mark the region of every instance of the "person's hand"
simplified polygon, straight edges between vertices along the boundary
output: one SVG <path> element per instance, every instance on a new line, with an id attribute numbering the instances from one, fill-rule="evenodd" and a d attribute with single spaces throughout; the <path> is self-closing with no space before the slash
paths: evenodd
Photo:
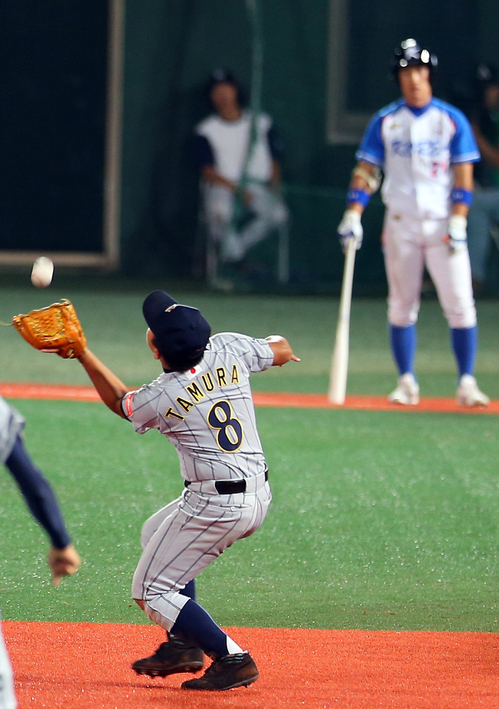
<path id="1" fill-rule="evenodd" d="M 361 247 L 363 239 L 363 228 L 361 222 L 361 213 L 352 209 L 347 209 L 344 214 L 342 220 L 337 229 L 338 236 L 344 253 L 346 253 L 350 239 L 354 239 L 357 251 Z"/>
<path id="2" fill-rule="evenodd" d="M 265 338 L 269 344 L 274 354 L 273 366 L 282 366 L 290 361 L 299 362 L 301 361 L 294 353 L 288 341 L 283 337 L 279 335 L 272 335 Z"/>
<path id="3" fill-rule="evenodd" d="M 444 237 L 444 241 L 448 244 L 449 249 L 451 253 L 456 253 L 465 250 L 467 246 L 467 218 L 461 215 L 453 214 L 449 219 L 448 230 L 448 234 Z"/>
<path id="4" fill-rule="evenodd" d="M 51 548 L 48 557 L 48 563 L 52 570 L 52 583 L 56 588 L 60 583 L 62 576 L 73 575 L 77 572 L 81 564 L 81 560 L 79 555 L 73 545 L 68 545 L 63 549 Z"/>

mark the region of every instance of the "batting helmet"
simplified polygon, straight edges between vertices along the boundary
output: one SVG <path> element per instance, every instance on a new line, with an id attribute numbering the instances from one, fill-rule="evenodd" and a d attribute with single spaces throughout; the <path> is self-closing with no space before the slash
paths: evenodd
<path id="1" fill-rule="evenodd" d="M 395 49 L 392 67 L 393 74 L 397 76 L 399 71 L 410 66 L 428 66 L 431 75 L 436 71 L 438 64 L 438 58 L 427 49 L 422 49 L 415 39 L 409 38 L 405 40 Z"/>

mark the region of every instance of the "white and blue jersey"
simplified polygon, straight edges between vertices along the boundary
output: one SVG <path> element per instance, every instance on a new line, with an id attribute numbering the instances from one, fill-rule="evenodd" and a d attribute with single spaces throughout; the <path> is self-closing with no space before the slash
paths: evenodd
<path id="1" fill-rule="evenodd" d="M 411 108 L 401 99 L 380 110 L 370 121 L 356 155 L 358 159 L 382 168 L 385 176 L 382 189 L 382 199 L 387 208 L 419 219 L 435 219 L 448 218 L 450 211 L 450 197 L 453 186 L 453 174 L 449 168 L 454 164 L 480 161 L 480 155 L 469 122 L 461 111 L 443 101 L 433 98 L 425 108 Z"/>

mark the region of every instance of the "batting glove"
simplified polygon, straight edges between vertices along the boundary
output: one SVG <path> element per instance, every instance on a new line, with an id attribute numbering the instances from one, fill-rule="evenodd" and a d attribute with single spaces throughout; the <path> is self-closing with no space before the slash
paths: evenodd
<path id="1" fill-rule="evenodd" d="M 447 243 L 451 253 L 455 253 L 463 251 L 467 246 L 467 218 L 461 215 L 454 214 L 449 218 L 448 231 L 448 235 L 443 238 Z"/>
<path id="2" fill-rule="evenodd" d="M 342 220 L 337 229 L 338 236 L 344 253 L 346 253 L 350 239 L 355 239 L 356 249 L 360 249 L 363 239 L 363 230 L 361 222 L 361 215 L 357 210 L 347 209 L 344 213 Z"/>

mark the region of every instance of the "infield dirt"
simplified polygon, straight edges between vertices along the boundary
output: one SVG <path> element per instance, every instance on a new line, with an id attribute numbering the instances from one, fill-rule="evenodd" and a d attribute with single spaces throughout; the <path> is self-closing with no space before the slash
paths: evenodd
<path id="1" fill-rule="evenodd" d="M 334 707 L 345 709 L 373 709 L 379 706 L 400 709 L 496 709 L 499 705 L 499 635 L 489 633 L 405 632 L 286 629 L 230 628 L 229 633 L 251 652 L 260 670 L 260 679 L 249 687 L 220 692 L 190 692 L 180 689 L 180 683 L 191 676 L 186 674 L 154 679 L 134 674 L 130 667 L 134 660 L 150 654 L 165 637 L 158 627 L 137 625 L 32 623 L 5 621 L 3 627 L 15 674 L 19 709 L 33 707 L 48 709 L 161 709 L 169 706 L 178 709 L 278 709 L 328 709 Z"/>
<path id="2" fill-rule="evenodd" d="M 375 396 L 347 396 L 344 404 L 340 406 L 331 404 L 325 395 L 316 394 L 253 392 L 255 406 L 270 407 L 318 408 L 390 411 L 456 413 L 481 414 L 499 414 L 499 401 L 491 401 L 487 407 L 466 407 L 458 406 L 454 399 L 446 398 L 422 398 L 417 406 L 402 406 L 388 402 L 387 397 Z M 0 394 L 6 398 L 19 399 L 76 400 L 91 402 L 100 400 L 99 396 L 93 387 L 80 385 L 76 386 L 60 385 L 0 382 Z"/>

